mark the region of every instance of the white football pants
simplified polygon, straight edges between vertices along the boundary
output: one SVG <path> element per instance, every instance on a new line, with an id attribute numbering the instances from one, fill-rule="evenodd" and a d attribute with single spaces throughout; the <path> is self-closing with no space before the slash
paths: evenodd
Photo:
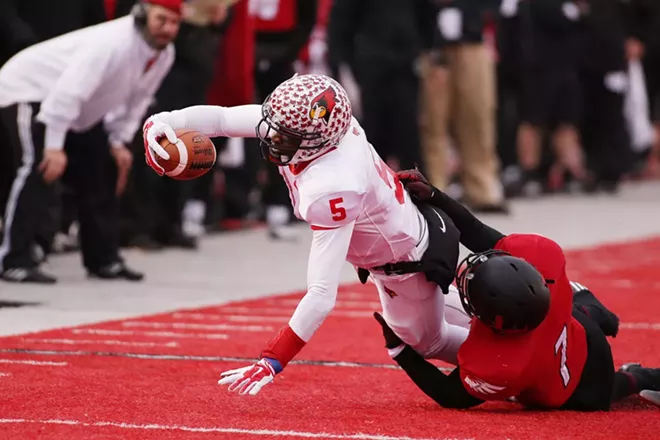
<path id="1" fill-rule="evenodd" d="M 452 284 L 446 296 L 436 284 L 428 281 L 423 273 L 419 273 L 402 280 L 398 277 L 389 277 L 377 275 L 371 277 L 378 289 L 380 301 L 383 309 L 383 317 L 395 333 L 409 346 L 426 358 L 438 359 L 456 365 L 458 349 L 467 337 L 470 321 L 461 304 L 458 291 Z"/>

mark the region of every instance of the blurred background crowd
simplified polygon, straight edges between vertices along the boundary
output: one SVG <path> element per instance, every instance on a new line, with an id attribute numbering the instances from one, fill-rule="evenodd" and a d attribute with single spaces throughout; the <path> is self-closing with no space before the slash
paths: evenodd
<path id="1" fill-rule="evenodd" d="M 338 79 L 350 93 L 355 113 L 375 148 L 394 170 L 419 166 L 434 185 L 449 192 L 476 212 L 508 214 L 507 200 L 517 197 L 534 198 L 557 192 L 600 194 L 615 194 L 622 181 L 660 177 L 660 2 L 656 0 L 188 0 L 144 0 L 178 12 L 181 21 L 174 34 L 175 60 L 141 120 L 154 113 L 202 104 L 231 106 L 261 102 L 277 85 L 296 73 L 325 73 Z M 142 131 L 138 129 L 129 148 L 135 157 L 116 192 L 118 245 L 156 251 L 170 246 L 194 250 L 204 233 L 265 225 L 272 239 L 296 239 L 288 192 L 275 167 L 263 161 L 254 140 L 215 138 L 219 158 L 214 171 L 195 181 L 183 182 L 157 176 L 143 161 Z M 135 0 L 1 0 L 0 5 L 0 65 L 32 45 L 84 28 L 134 13 Z M 78 250 L 81 203 L 76 203 L 77 183 L 66 178 L 52 183 L 54 196 L 31 241 L 37 263 L 50 253 Z M 0 147 L 0 207 L 6 219 L 21 160 L 13 150 Z M 4 275 L 6 281 L 54 282 L 54 277 Z M 94 270 L 104 279 L 120 272 Z"/>

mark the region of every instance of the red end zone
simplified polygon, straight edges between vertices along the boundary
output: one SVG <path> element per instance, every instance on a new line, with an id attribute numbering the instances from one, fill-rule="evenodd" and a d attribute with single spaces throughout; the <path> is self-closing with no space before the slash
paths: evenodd
<path id="1" fill-rule="evenodd" d="M 414 439 L 538 439 L 565 438 L 569 439 L 654 438 L 660 430 L 660 412 L 634 398 L 616 406 L 612 412 L 591 414 L 526 411 L 512 404 L 489 404 L 471 411 L 443 410 L 423 395 L 392 362 L 384 351 L 379 327 L 370 315 L 380 307 L 373 286 L 355 285 L 341 287 L 337 308 L 294 362 L 256 397 L 235 396 L 216 384 L 220 371 L 247 365 L 272 335 L 288 319 L 302 293 L 222 305 L 0 339 L 0 438 L 110 438 L 135 439 L 194 438 L 244 439 L 259 438 Z M 660 238 L 623 245 L 612 245 L 569 253 L 570 277 L 588 286 L 621 317 L 622 324 L 620 335 L 612 341 L 616 363 L 639 361 L 650 366 L 660 366 L 660 281 L 656 267 L 660 259 Z"/>

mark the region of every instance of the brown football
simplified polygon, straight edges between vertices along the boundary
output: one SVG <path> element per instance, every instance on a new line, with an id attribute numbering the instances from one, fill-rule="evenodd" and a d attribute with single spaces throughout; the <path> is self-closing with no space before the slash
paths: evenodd
<path id="1" fill-rule="evenodd" d="M 197 178 L 207 173 L 214 165 L 216 161 L 216 150 L 214 145 L 210 139 L 205 135 L 197 131 L 189 129 L 182 129 L 174 131 L 185 147 L 170 143 L 166 137 L 159 141 L 160 145 L 169 153 L 170 158 L 166 160 L 159 157 L 157 159 L 158 163 L 165 169 L 165 175 L 176 180 L 189 180 Z"/>

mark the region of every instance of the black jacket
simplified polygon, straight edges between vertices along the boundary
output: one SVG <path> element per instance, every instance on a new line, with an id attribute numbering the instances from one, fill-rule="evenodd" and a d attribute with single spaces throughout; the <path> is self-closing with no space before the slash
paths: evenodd
<path id="1" fill-rule="evenodd" d="M 435 8 L 434 21 L 434 36 L 433 43 L 436 48 L 441 48 L 447 45 L 466 43 L 479 43 L 483 42 L 483 36 L 484 26 L 488 17 L 496 18 L 499 7 L 500 0 L 430 0 Z M 449 8 L 454 8 L 460 11 L 462 20 L 462 28 L 461 37 L 457 40 L 447 41 L 441 31 L 438 24 L 438 14 Z"/>
<path id="2" fill-rule="evenodd" d="M 564 0 L 528 0 L 531 23 L 531 35 L 527 38 L 531 38 L 533 50 L 527 61 L 531 66 L 530 67 L 544 70 L 555 69 L 577 68 L 579 59 L 580 35 L 580 23 L 583 18 L 579 14 L 577 6 L 573 3 L 575 15 L 571 18 L 566 14 L 565 9 L 571 3 Z"/>
<path id="3" fill-rule="evenodd" d="M 104 22 L 106 18 L 103 0 L 0 0 L 0 65 L 21 50 L 33 44 L 40 42 L 89 26 Z"/>
<path id="4" fill-rule="evenodd" d="M 657 58 L 660 54 L 660 1 L 656 0 L 630 0 L 626 1 L 621 1 L 620 6 L 621 14 L 623 18 L 624 33 L 628 37 L 636 38 L 644 44 L 646 54 Z"/>
<path id="5" fill-rule="evenodd" d="M 362 73 L 388 75 L 404 72 L 409 74 L 412 70 L 415 61 L 424 48 L 430 48 L 433 25 L 435 18 L 430 0 L 335 0 L 331 11 L 328 29 L 329 59 L 331 67 L 335 72 L 338 65 L 347 63 L 358 76 Z"/>
<path id="6" fill-rule="evenodd" d="M 256 32 L 256 52 L 255 56 L 257 60 L 267 60 L 274 63 L 287 64 L 292 63 L 296 60 L 299 53 L 308 41 L 317 19 L 318 0 L 297 0 L 296 5 L 296 24 L 293 30 L 280 32 Z"/>
<path id="7" fill-rule="evenodd" d="M 589 0 L 589 12 L 582 21 L 583 43 L 581 49 L 581 65 L 584 70 L 594 72 L 607 72 L 623 70 L 627 70 L 627 60 L 625 54 L 625 45 L 626 31 L 625 22 L 621 9 L 623 0 Z"/>

